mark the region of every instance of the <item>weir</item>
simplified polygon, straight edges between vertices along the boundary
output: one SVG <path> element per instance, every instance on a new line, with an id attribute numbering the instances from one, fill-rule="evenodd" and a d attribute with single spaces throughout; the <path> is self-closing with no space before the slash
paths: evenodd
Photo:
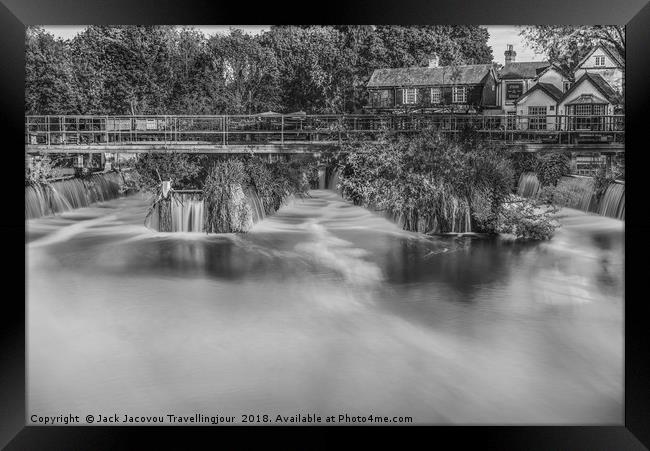
<path id="1" fill-rule="evenodd" d="M 71 178 L 52 182 L 48 185 L 30 185 L 25 187 L 25 219 L 31 219 L 51 215 L 91 205 L 96 202 L 102 202 L 114 199 L 121 195 L 120 188 L 124 181 L 122 173 L 109 172 L 100 174 L 94 174 L 85 178 Z"/>
<path id="2" fill-rule="evenodd" d="M 198 232 L 205 233 L 206 211 L 203 192 L 200 190 L 180 190 L 171 192 L 169 201 L 170 205 L 169 211 L 160 207 L 160 203 L 155 204 L 145 219 L 145 226 L 151 230 L 161 231 L 161 223 L 165 221 L 164 215 L 169 215 L 171 219 L 171 228 L 170 232 Z M 257 192 L 253 188 L 249 187 L 243 190 L 246 199 L 247 207 L 250 211 L 250 224 L 244 225 L 244 229 L 248 228 L 264 219 L 266 216 L 264 205 Z"/>
<path id="3" fill-rule="evenodd" d="M 593 178 L 581 176 L 562 176 L 558 183 L 558 187 L 569 194 L 569 202 L 564 206 L 587 212 L 595 213 L 604 216 L 624 220 L 625 214 L 625 186 L 623 182 L 617 181 L 610 184 L 606 189 L 601 199 L 597 199 L 595 191 Z M 533 172 L 525 172 L 520 177 L 517 190 L 517 194 L 522 197 L 533 198 L 537 197 L 541 188 L 537 175 Z"/>

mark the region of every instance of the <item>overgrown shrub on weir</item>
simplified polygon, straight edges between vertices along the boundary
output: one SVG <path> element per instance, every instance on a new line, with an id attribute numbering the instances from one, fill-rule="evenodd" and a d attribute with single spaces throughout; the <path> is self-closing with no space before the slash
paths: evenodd
<path id="1" fill-rule="evenodd" d="M 356 143 L 356 148 L 340 159 L 340 186 L 343 195 L 356 204 L 387 211 L 396 218 L 402 218 L 401 223 L 406 230 L 440 233 L 468 231 L 468 221 L 473 231 L 489 233 L 511 233 L 523 239 L 549 239 L 558 224 L 551 218 L 552 206 L 538 204 L 533 200 L 524 199 L 514 202 L 512 188 L 516 174 L 511 152 L 505 147 L 479 140 L 469 132 L 457 138 L 447 138 L 429 130 L 414 136 L 392 140 L 386 139 L 378 143 Z"/>
<path id="2" fill-rule="evenodd" d="M 262 204 L 265 214 L 272 214 L 284 203 L 290 195 L 304 195 L 317 178 L 317 168 L 315 162 L 308 160 L 267 162 L 252 155 L 225 158 L 202 155 L 192 155 L 172 152 L 142 154 L 135 167 L 137 175 L 132 176 L 132 183 L 140 189 L 153 195 L 152 206 L 148 215 L 156 211 L 160 216 L 159 231 L 171 231 L 171 200 L 162 196 L 162 182 L 170 180 L 174 190 L 202 190 L 205 210 L 204 230 L 209 233 L 245 232 L 252 224 L 251 210 L 247 196 L 253 192 L 258 196 Z"/>
<path id="3" fill-rule="evenodd" d="M 51 179 L 60 176 L 60 171 L 55 167 L 57 162 L 52 160 L 47 156 L 43 156 L 43 157 L 33 162 L 30 167 L 25 166 L 25 186 L 34 186 L 41 185 L 39 186 L 49 185 Z"/>

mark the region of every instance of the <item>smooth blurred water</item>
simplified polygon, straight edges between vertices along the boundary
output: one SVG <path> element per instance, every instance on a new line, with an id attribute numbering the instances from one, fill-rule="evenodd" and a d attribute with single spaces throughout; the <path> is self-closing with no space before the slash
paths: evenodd
<path id="1" fill-rule="evenodd" d="M 524 243 L 486 237 L 429 237 L 403 231 L 386 219 L 345 202 L 332 191 L 313 190 L 310 199 L 297 200 L 257 224 L 248 234 L 157 233 L 142 226 L 148 203 L 137 195 L 27 223 L 28 303 L 28 412 L 41 415 L 74 414 L 164 415 L 168 413 L 213 415 L 282 414 L 413 416 L 415 423 L 500 424 L 622 424 L 623 416 L 623 221 L 568 210 L 562 211 L 562 227 L 550 242 Z"/>

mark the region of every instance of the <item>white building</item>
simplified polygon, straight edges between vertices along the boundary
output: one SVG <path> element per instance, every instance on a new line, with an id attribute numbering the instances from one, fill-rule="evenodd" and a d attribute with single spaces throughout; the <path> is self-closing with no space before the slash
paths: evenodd
<path id="1" fill-rule="evenodd" d="M 535 96 L 526 98 L 528 102 L 534 102 L 536 96 L 542 96 L 549 90 L 555 94 L 566 92 L 570 86 L 570 81 L 557 66 L 546 61 L 536 62 L 515 62 L 516 53 L 510 43 L 505 53 L 505 65 L 498 73 L 497 96 L 497 104 L 500 108 L 500 114 L 516 115 L 527 114 L 528 105 L 524 105 L 524 114 L 516 104 L 528 92 L 536 92 Z M 545 100 L 539 105 L 529 105 L 533 106 L 546 107 L 547 114 L 555 114 L 556 101 Z M 543 83 L 547 88 L 540 91 L 530 91 L 539 83 Z M 511 125 L 515 124 L 511 120 Z"/>
<path id="2" fill-rule="evenodd" d="M 596 46 L 581 60 L 576 69 L 574 75 L 576 80 L 580 79 L 586 73 L 599 75 L 608 83 L 611 88 L 619 94 L 622 94 L 624 78 L 624 60 L 614 48 L 601 44 Z"/>
<path id="3" fill-rule="evenodd" d="M 523 117 L 518 119 L 517 128 L 521 129 L 542 130 L 555 130 L 560 125 L 556 118 L 558 103 L 564 94 L 561 89 L 554 84 L 545 82 L 537 82 L 534 86 L 518 99 L 515 102 L 516 114 Z"/>
<path id="4" fill-rule="evenodd" d="M 597 116 L 609 116 L 617 114 L 622 102 L 622 98 L 602 76 L 596 73 L 585 72 L 565 94 L 558 103 L 558 113 L 562 115 L 573 116 L 568 119 L 570 123 L 562 125 L 573 130 L 588 129 L 601 129 L 614 125 L 608 118 Z M 579 116 L 587 116 L 583 118 Z"/>
<path id="5" fill-rule="evenodd" d="M 498 73 L 497 98 L 503 114 L 517 115 L 508 120 L 508 128 L 546 130 L 564 129 L 581 130 L 605 130 L 616 126 L 614 118 L 603 117 L 621 113 L 622 102 L 622 88 L 624 80 L 624 62 L 620 55 L 610 47 L 601 44 L 594 47 L 578 64 L 573 75 L 575 82 L 571 81 L 558 66 L 545 62 L 515 63 L 514 58 L 516 54 L 510 44 L 506 53 L 506 65 Z M 567 118 L 558 116 L 572 116 Z"/>

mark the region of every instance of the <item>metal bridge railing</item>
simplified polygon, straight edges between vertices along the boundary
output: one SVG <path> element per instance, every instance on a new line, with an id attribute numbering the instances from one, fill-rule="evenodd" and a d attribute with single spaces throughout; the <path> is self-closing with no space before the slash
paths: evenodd
<path id="1" fill-rule="evenodd" d="M 25 117 L 25 145 L 67 146 L 100 144 L 118 146 L 123 144 L 152 143 L 168 144 L 173 143 L 224 145 L 235 144 L 289 144 L 293 142 L 341 142 L 353 139 L 375 139 L 382 134 L 402 134 L 415 132 L 430 128 L 442 133 L 455 134 L 469 127 L 487 139 L 508 142 L 554 142 L 568 144 L 583 142 L 624 142 L 624 115 L 596 116 L 556 115 L 538 116 L 420 113 L 416 114 L 300 115 L 149 115 L 125 116 L 47 115 Z"/>

